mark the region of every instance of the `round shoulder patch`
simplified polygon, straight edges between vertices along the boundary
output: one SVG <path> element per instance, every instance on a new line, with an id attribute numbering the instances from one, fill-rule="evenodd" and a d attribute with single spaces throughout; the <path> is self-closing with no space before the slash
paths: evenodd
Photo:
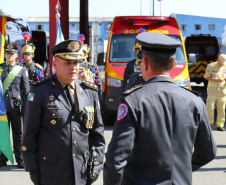
<path id="1" fill-rule="evenodd" d="M 123 104 L 120 104 L 118 109 L 117 116 L 117 121 L 121 120 L 126 117 L 126 116 L 128 113 L 128 107 L 125 103 L 121 103 Z"/>

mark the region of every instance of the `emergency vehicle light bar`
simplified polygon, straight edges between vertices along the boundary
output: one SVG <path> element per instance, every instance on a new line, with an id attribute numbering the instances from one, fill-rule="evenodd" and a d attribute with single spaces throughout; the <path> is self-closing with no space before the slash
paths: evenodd
<path id="1" fill-rule="evenodd" d="M 153 24 L 153 20 L 154 21 L 158 22 L 158 24 L 162 24 L 162 23 L 170 21 L 169 17 L 152 17 L 144 16 L 142 17 L 138 16 L 140 17 L 132 16 L 124 16 L 126 17 L 122 17 L 121 20 L 124 21 L 130 21 L 130 25 L 136 25 L 141 26 Z"/>

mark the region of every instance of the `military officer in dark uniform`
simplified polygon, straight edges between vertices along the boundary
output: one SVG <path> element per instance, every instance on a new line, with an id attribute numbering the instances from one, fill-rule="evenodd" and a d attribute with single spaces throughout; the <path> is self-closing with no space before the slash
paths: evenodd
<path id="1" fill-rule="evenodd" d="M 123 82 L 123 88 L 125 91 L 125 87 L 130 76 L 131 75 L 132 75 L 136 74 L 140 72 L 139 66 L 136 65 L 135 62 L 136 64 L 136 59 L 133 59 L 127 63 L 124 73 Z M 140 44 L 136 41 L 135 41 L 133 50 L 136 54 L 137 55 L 139 53 L 140 49 Z"/>
<path id="2" fill-rule="evenodd" d="M 138 52 L 135 64 L 139 70 L 137 70 L 137 71 L 130 75 L 124 88 L 124 91 L 126 91 L 137 85 L 140 85 L 144 83 L 145 81 L 143 79 L 142 72 L 141 74 L 140 68 L 140 64 L 142 60 L 142 53 L 140 50 L 139 53 Z"/>
<path id="3" fill-rule="evenodd" d="M 34 56 L 35 46 L 31 43 L 27 43 L 22 46 L 21 53 L 23 55 L 24 61 L 24 66 L 27 68 L 29 77 L 29 84 L 31 85 L 34 81 L 38 81 L 39 80 L 44 79 L 44 72 L 43 67 L 39 64 L 34 62 L 33 60 Z"/>
<path id="4" fill-rule="evenodd" d="M 5 56 L 6 62 L 1 65 L 2 70 L 1 74 L 3 86 L 3 92 L 6 110 L 9 125 L 12 129 L 13 139 L 13 147 L 17 164 L 19 168 L 23 168 L 24 165 L 21 153 L 21 149 L 22 131 L 21 115 L 25 107 L 26 102 L 29 89 L 28 73 L 25 68 L 15 63 L 18 56 L 17 52 L 18 48 L 15 44 L 6 44 L 5 47 Z M 1 154 L 0 166 L 6 165 L 7 160 L 3 154 Z"/>
<path id="5" fill-rule="evenodd" d="M 53 66 L 56 72 L 54 75 L 45 80 L 33 84 L 29 94 L 25 113 L 24 130 L 22 144 L 23 156 L 25 164 L 25 170 L 29 171 L 31 179 L 35 184 L 56 185 L 83 185 L 94 182 L 97 178 L 101 169 L 102 169 L 105 145 L 104 134 L 104 129 L 101 117 L 98 94 L 98 87 L 94 84 L 90 82 L 78 80 L 79 70 L 79 61 L 83 58 L 80 54 L 81 42 L 77 40 L 66 40 L 53 47 L 49 52 L 55 56 L 55 61 L 53 61 Z M 90 151 L 94 146 L 94 152 Z"/>
<path id="6" fill-rule="evenodd" d="M 83 58 L 83 67 L 89 71 L 86 72 L 87 78 L 87 80 L 93 82 L 93 83 L 97 85 L 99 89 L 98 93 L 100 101 L 102 98 L 102 85 L 103 83 L 100 75 L 98 66 L 95 64 L 91 64 L 93 63 L 88 62 L 88 56 L 90 49 L 90 47 L 86 44 L 85 43 L 82 47 L 83 53 L 84 53 Z M 91 75 L 91 79 L 89 80 L 88 79 L 89 74 L 88 73 L 90 72 L 94 75 Z"/>
<path id="7" fill-rule="evenodd" d="M 192 185 L 192 171 L 195 171 L 215 158 L 216 154 L 216 145 L 212 135 L 210 124 L 204 102 L 198 95 L 173 83 L 170 77 L 170 72 L 175 64 L 175 57 L 176 47 L 181 47 L 181 42 L 159 33 L 145 32 L 137 35 L 136 39 L 141 44 L 142 58 L 140 65 L 144 80 L 147 81 L 142 85 L 138 85 L 127 91 L 122 95 L 120 104 L 118 110 L 117 120 L 114 126 L 113 135 L 106 154 L 106 161 L 104 165 L 104 185 L 166 185 L 171 184 L 188 185 Z"/>

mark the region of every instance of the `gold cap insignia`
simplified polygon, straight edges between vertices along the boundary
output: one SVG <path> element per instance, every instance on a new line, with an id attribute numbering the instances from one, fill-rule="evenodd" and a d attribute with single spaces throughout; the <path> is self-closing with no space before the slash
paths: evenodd
<path id="1" fill-rule="evenodd" d="M 78 52 L 80 50 L 81 46 L 79 42 L 77 41 L 73 41 L 69 43 L 67 48 L 69 51 L 73 51 Z"/>
<path id="2" fill-rule="evenodd" d="M 7 45 L 8 50 L 9 49 L 13 49 L 14 48 L 13 45 L 9 44 L 10 45 Z"/>
<path id="3" fill-rule="evenodd" d="M 51 124 L 54 125 L 56 124 L 56 121 L 55 120 L 51 120 Z"/>

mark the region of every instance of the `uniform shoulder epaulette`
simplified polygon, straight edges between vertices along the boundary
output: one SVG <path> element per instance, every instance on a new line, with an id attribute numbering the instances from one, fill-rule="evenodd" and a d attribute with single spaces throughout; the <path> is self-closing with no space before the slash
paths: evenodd
<path id="1" fill-rule="evenodd" d="M 18 65 L 23 67 L 25 66 L 21 63 L 15 63 Z"/>
<path id="2" fill-rule="evenodd" d="M 84 84 L 88 87 L 97 91 L 99 90 L 97 85 L 91 82 L 87 81 L 83 81 L 83 85 Z"/>
<path id="3" fill-rule="evenodd" d="M 43 68 L 40 64 L 36 63 L 35 62 L 35 66 L 42 70 Z"/>
<path id="4" fill-rule="evenodd" d="M 96 68 L 97 64 L 89 63 L 88 63 L 88 65 L 95 66 Z"/>
<path id="5" fill-rule="evenodd" d="M 47 82 L 48 80 L 48 78 L 44 78 L 46 79 L 42 79 L 32 83 L 32 86 L 38 86 Z"/>
<path id="6" fill-rule="evenodd" d="M 134 72 L 134 73 L 129 75 L 129 77 L 130 77 L 134 76 L 138 74 L 138 72 Z"/>
<path id="7" fill-rule="evenodd" d="M 122 93 L 125 94 L 130 94 L 131 92 L 135 92 L 134 91 L 143 87 L 143 84 L 138 84 L 140 85 L 137 85 L 128 90 Z"/>
<path id="8" fill-rule="evenodd" d="M 201 93 L 191 90 L 181 86 L 178 86 L 196 95 L 197 96 L 201 96 Z"/>
<path id="9" fill-rule="evenodd" d="M 127 63 L 131 62 L 137 59 L 135 58 L 132 59 L 127 62 Z"/>

